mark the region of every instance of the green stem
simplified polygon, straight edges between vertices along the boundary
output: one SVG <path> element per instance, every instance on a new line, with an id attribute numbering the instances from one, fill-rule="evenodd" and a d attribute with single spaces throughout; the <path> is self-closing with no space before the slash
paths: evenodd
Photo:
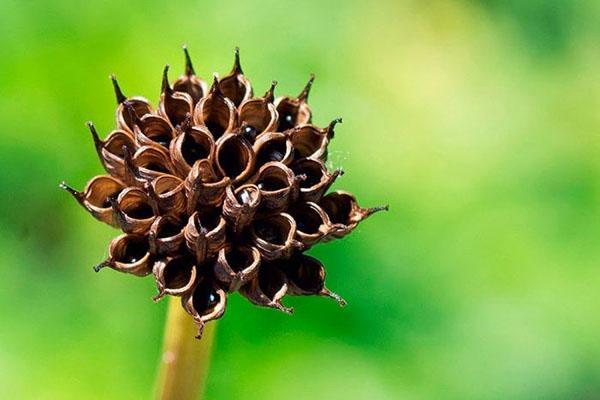
<path id="1" fill-rule="evenodd" d="M 197 328 L 192 319 L 183 309 L 179 298 L 170 297 L 164 336 L 163 348 L 161 355 L 156 390 L 156 399 L 167 400 L 199 400 L 203 394 L 214 337 L 216 321 L 211 322 L 205 326 L 201 340 L 195 339 Z"/>

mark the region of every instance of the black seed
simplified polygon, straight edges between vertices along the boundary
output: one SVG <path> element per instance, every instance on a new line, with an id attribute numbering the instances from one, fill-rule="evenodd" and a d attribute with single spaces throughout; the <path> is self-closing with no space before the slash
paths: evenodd
<path id="1" fill-rule="evenodd" d="M 253 126 L 247 125 L 246 125 L 243 130 L 243 132 L 242 132 L 245 138 L 251 142 L 254 142 L 258 132 L 257 131 Z"/>

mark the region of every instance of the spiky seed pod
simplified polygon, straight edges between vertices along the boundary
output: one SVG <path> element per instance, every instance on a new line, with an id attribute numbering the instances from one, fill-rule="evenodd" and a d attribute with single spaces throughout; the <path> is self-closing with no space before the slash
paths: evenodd
<path id="1" fill-rule="evenodd" d="M 309 79 L 305 86 L 298 96 L 295 98 L 287 96 L 280 97 L 274 102 L 279 115 L 278 124 L 278 131 L 281 132 L 285 131 L 299 125 L 310 124 L 312 117 L 312 113 L 310 108 L 307 103 L 308 97 L 315 78 L 314 74 L 311 74 Z"/>
<path id="2" fill-rule="evenodd" d="M 263 97 L 252 98 L 252 85 L 242 71 L 237 48 L 233 70 L 221 79 L 215 75 L 210 89 L 195 73 L 188 52 L 184 47 L 185 72 L 171 85 L 164 69 L 159 103 L 156 112 L 144 97 L 125 97 L 115 77 L 111 76 L 117 100 L 116 128 L 102 141 L 92 123 L 88 124 L 101 163 L 110 176 L 96 176 L 79 192 L 64 183 L 60 185 L 97 219 L 125 232 L 111 241 L 108 258 L 93 268 L 98 271 L 104 267 L 139 276 L 153 274 L 158 290 L 155 301 L 167 295 L 181 297 L 182 305 L 198 325 L 198 338 L 206 322 L 223 316 L 228 293 L 238 291 L 252 303 L 290 313 L 294 310 L 281 304 L 285 294 L 330 296 L 342 305 L 344 301 L 325 287 L 325 270 L 321 262 L 302 253 L 316 244 L 342 237 L 352 231 L 365 218 L 388 207 L 361 208 L 352 194 L 340 191 L 324 195 L 342 171 L 329 171 L 325 163 L 328 146 L 334 136 L 334 127 L 342 119 L 336 119 L 323 129 L 311 123 L 312 113 L 306 101 L 314 79 L 312 75 L 298 97 L 284 96 L 274 100 L 275 81 Z"/>

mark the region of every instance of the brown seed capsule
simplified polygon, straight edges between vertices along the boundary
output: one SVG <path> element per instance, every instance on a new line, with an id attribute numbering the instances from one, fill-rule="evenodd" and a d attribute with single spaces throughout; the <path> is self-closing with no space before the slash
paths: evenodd
<path id="1" fill-rule="evenodd" d="M 197 283 L 193 291 L 187 294 L 182 297 L 182 305 L 186 311 L 191 315 L 198 327 L 197 339 L 201 338 L 204 326 L 209 321 L 218 319 L 224 314 L 226 307 L 226 294 L 224 290 L 218 287 L 218 285 L 207 278 L 204 277 L 197 280 Z"/>
<path id="2" fill-rule="evenodd" d="M 258 271 L 261 259 L 259 251 L 254 247 L 225 245 L 219 252 L 218 257 L 214 265 L 214 272 L 215 276 L 224 286 L 229 291 L 235 291 L 255 277 Z"/>
<path id="3" fill-rule="evenodd" d="M 150 181 L 163 174 L 171 174 L 174 172 L 174 168 L 171 162 L 169 154 L 164 148 L 160 148 L 153 146 L 143 146 L 137 150 L 133 157 L 133 163 L 138 168 L 140 176 L 146 181 Z"/>
<path id="4" fill-rule="evenodd" d="M 265 164 L 272 161 L 279 161 L 288 166 L 292 162 L 294 155 L 294 149 L 292 143 L 286 134 L 279 132 L 264 132 L 254 141 L 253 149 L 256 155 L 256 160 L 255 167 L 259 168 Z"/>
<path id="5" fill-rule="evenodd" d="M 250 239 L 252 243 L 259 251 L 263 259 L 269 261 L 288 258 L 295 250 L 302 249 L 304 245 L 295 239 L 296 229 L 296 223 L 290 215 L 285 213 L 281 213 L 266 218 L 260 219 L 253 223 L 250 228 Z"/>
<path id="6" fill-rule="evenodd" d="M 173 128 L 169 121 L 161 116 L 152 114 L 147 114 L 140 118 L 137 115 L 134 109 L 129 101 L 125 101 L 124 104 L 126 111 L 130 114 L 132 122 L 135 139 L 138 146 L 156 146 L 160 149 L 168 149 L 171 141 L 174 137 L 175 133 Z"/>
<path id="7" fill-rule="evenodd" d="M 284 264 L 283 270 L 287 278 L 288 286 L 288 293 L 291 295 L 319 295 L 329 297 L 337 301 L 340 306 L 344 306 L 348 303 L 342 298 L 325 287 L 325 280 L 326 272 L 321 262 L 315 258 L 302 254 L 297 254 Z"/>
<path id="8" fill-rule="evenodd" d="M 248 184 L 240 187 L 234 190 L 232 186 L 226 187 L 226 195 L 223 207 L 223 215 L 230 227 L 234 235 L 239 235 L 252 223 L 261 200 L 260 189 L 255 185 Z"/>
<path id="9" fill-rule="evenodd" d="M 176 80 L 173 84 L 173 88 L 175 91 L 187 93 L 192 99 L 194 107 L 202 97 L 204 97 L 208 90 L 206 82 L 199 78 L 195 73 L 187 47 L 184 44 L 183 48 L 185 56 L 185 73 Z"/>
<path id="10" fill-rule="evenodd" d="M 130 133 L 123 130 L 115 130 L 110 133 L 104 141 L 100 139 L 96 130 L 92 122 L 87 122 L 87 125 L 92 135 L 96 151 L 101 162 L 107 172 L 111 175 L 119 179 L 123 179 L 125 175 L 124 168 L 124 147 L 133 153 L 136 147 L 135 142 Z"/>
<path id="11" fill-rule="evenodd" d="M 88 123 L 100 161 L 110 175 L 93 178 L 80 193 L 62 182 L 61 186 L 99 220 L 120 228 L 126 233 L 111 241 L 108 259 L 94 269 L 109 266 L 117 270 L 139 275 L 153 273 L 159 292 L 157 299 L 165 295 L 181 296 L 183 306 L 198 324 L 199 336 L 206 321 L 220 317 L 225 310 L 227 292 L 239 291 L 253 303 L 290 312 L 280 301 L 286 293 L 324 295 L 344 301 L 324 287 L 325 272 L 320 262 L 301 253 L 315 244 L 343 236 L 369 215 L 386 207 L 362 209 L 350 193 L 336 192 L 324 196 L 341 170 L 329 172 L 324 164 L 337 120 L 322 129 L 311 124 L 311 112 L 307 100 L 314 78 L 310 79 L 298 97 L 281 97 L 274 101 L 275 81 L 263 97 L 253 98 L 251 84 L 242 72 L 237 48 L 233 71 L 221 79 L 214 75 L 211 90 L 195 73 L 188 52 L 184 46 L 185 73 L 170 85 L 166 67 L 163 74 L 160 103 L 155 111 L 143 97 L 126 98 L 115 79 L 111 76 L 117 99 L 117 128 L 102 141 L 92 124 Z"/>
<path id="12" fill-rule="evenodd" d="M 161 115 L 170 121 L 173 126 L 176 126 L 183 122 L 187 114 L 191 114 L 193 111 L 193 101 L 189 94 L 182 92 L 175 92 L 168 82 L 168 71 L 169 67 L 168 65 L 164 67 L 161 95 L 158 110 L 160 115 Z"/>
<path id="13" fill-rule="evenodd" d="M 201 213 L 197 211 L 191 215 L 185 228 L 184 233 L 187 246 L 191 252 L 195 255 L 198 265 L 202 265 L 207 260 L 215 257 L 221 248 L 225 245 L 226 237 L 226 223 L 223 217 L 215 210 L 206 210 Z"/>
<path id="14" fill-rule="evenodd" d="M 330 224 L 327 235 L 325 239 L 330 240 L 334 238 L 340 238 L 351 232 L 360 222 L 376 212 L 388 210 L 388 205 L 370 208 L 361 208 L 358 204 L 355 197 L 350 193 L 341 191 L 337 191 L 329 194 L 322 198 L 319 204 L 330 220 Z"/>
<path id="15" fill-rule="evenodd" d="M 249 177 L 253 171 L 254 167 L 255 157 L 251 144 L 241 135 L 232 133 L 222 136 L 216 143 L 215 160 L 216 168 L 221 174 L 230 178 L 233 185 L 243 181 Z"/>
<path id="16" fill-rule="evenodd" d="M 291 168 L 296 175 L 305 175 L 306 179 L 300 182 L 300 200 L 307 201 L 316 202 L 320 200 L 324 194 L 334 182 L 337 177 L 343 174 L 342 169 L 336 169 L 333 173 L 329 173 L 326 167 L 322 161 L 318 159 L 304 158 L 294 162 L 291 166 Z"/>
<path id="17" fill-rule="evenodd" d="M 201 99 L 197 104 L 193 112 L 194 122 L 198 125 L 206 126 L 216 140 L 228 132 L 232 132 L 237 124 L 237 112 L 235 106 L 232 101 L 224 96 L 221 90 L 219 82 L 215 75 L 213 84 L 207 96 Z"/>
<path id="18" fill-rule="evenodd" d="M 273 103 L 273 92 L 277 82 L 274 80 L 271 87 L 262 98 L 250 98 L 242 102 L 239 107 L 239 120 L 241 124 L 245 124 L 241 132 L 251 143 L 260 134 L 267 131 L 274 131 L 277 127 L 278 114 Z"/>
<path id="19" fill-rule="evenodd" d="M 296 237 L 298 241 L 302 243 L 305 249 L 307 249 L 315 244 L 323 238 L 329 231 L 330 222 L 325 212 L 314 202 L 307 202 L 305 203 L 297 203 L 294 207 L 290 209 L 290 214 L 296 223 Z"/>
<path id="20" fill-rule="evenodd" d="M 187 221 L 184 221 L 176 217 L 167 215 L 156 218 L 149 229 L 148 240 L 151 254 L 160 255 L 177 255 L 183 247 L 184 243 L 184 229 Z"/>
<path id="21" fill-rule="evenodd" d="M 240 293 L 254 304 L 265 307 L 274 308 L 286 313 L 292 314 L 294 310 L 284 306 L 280 301 L 284 297 L 288 290 L 287 280 L 283 272 L 276 265 L 269 263 L 262 263 L 259 269 L 257 276 L 239 289 Z"/>
<path id="22" fill-rule="evenodd" d="M 149 248 L 147 239 L 144 235 L 126 234 L 122 234 L 111 241 L 109 248 L 109 256 L 106 260 L 94 267 L 96 272 L 105 267 L 109 267 L 118 271 L 139 276 L 145 276 L 151 273 L 152 265 L 152 257 L 149 252 Z"/>
<path id="23" fill-rule="evenodd" d="M 162 260 L 155 263 L 152 271 L 157 285 L 158 293 L 153 299 L 156 302 L 166 295 L 178 296 L 182 296 L 190 292 L 196 283 L 197 273 L 194 259 L 189 255 L 180 255 Z"/>
<path id="24" fill-rule="evenodd" d="M 130 105 L 134 108 L 136 114 L 140 117 L 152 113 L 152 107 L 146 98 L 139 96 L 128 98 L 123 94 L 115 76 L 111 74 L 110 78 L 112 82 L 118 105 L 116 111 L 116 121 L 118 129 L 121 129 L 126 131 L 133 135 L 134 128 L 130 113 L 126 109 L 123 102 L 128 101 Z"/>
<path id="25" fill-rule="evenodd" d="M 314 74 L 311 74 L 308 82 L 300 94 L 296 98 L 288 97 L 288 96 L 276 98 L 275 105 L 279 115 L 277 131 L 282 132 L 296 126 L 310 123 L 312 115 L 310 108 L 307 103 L 309 93 L 315 78 Z"/>
<path id="26" fill-rule="evenodd" d="M 110 198 L 111 205 L 118 225 L 125 233 L 140 234 L 146 234 L 158 214 L 158 210 L 156 206 L 149 197 L 146 192 L 139 188 L 130 187 L 123 190 L 119 195 L 117 199 Z"/>
<path id="27" fill-rule="evenodd" d="M 109 176 L 97 176 L 90 180 L 82 192 L 79 192 L 69 186 L 64 181 L 58 186 L 67 191 L 89 212 L 97 219 L 110 225 L 117 226 L 117 222 L 114 218 L 110 200 L 116 198 L 124 188 L 124 185 L 116 179 Z"/>
<path id="28" fill-rule="evenodd" d="M 239 48 L 235 47 L 235 57 L 234 64 L 231 73 L 220 79 L 219 83 L 224 96 L 230 99 L 237 108 L 243 101 L 252 98 L 252 88 L 249 80 L 244 75 L 240 63 Z"/>
<path id="29" fill-rule="evenodd" d="M 171 144 L 170 153 L 174 166 L 179 176 L 186 178 L 195 162 L 199 160 L 207 160 L 212 161 L 214 158 L 215 144 L 211 134 L 205 126 L 195 126 L 188 129 L 182 127 L 178 128 L 178 136 Z"/>
<path id="30" fill-rule="evenodd" d="M 253 179 L 254 184 L 259 188 L 262 197 L 261 206 L 262 209 L 271 211 L 284 209 L 291 202 L 297 199 L 299 191 L 299 182 L 306 177 L 302 176 L 295 176 L 292 170 L 279 162 L 269 162 L 261 167 L 256 175 Z"/>
<path id="31" fill-rule="evenodd" d="M 191 214 L 200 206 L 214 207 L 222 204 L 226 188 L 231 182 L 229 177 L 220 177 L 215 173 L 209 160 L 197 160 L 184 182 L 187 199 L 187 213 Z"/>
<path id="32" fill-rule="evenodd" d="M 326 160 L 327 156 L 327 147 L 334 133 L 334 128 L 336 124 L 342 122 L 341 117 L 332 121 L 327 128 L 322 129 L 310 124 L 297 126 L 287 132 L 294 147 L 294 158 L 297 160 L 303 158 L 312 158 Z"/>
<path id="33" fill-rule="evenodd" d="M 152 200 L 156 202 L 162 215 L 180 215 L 186 213 L 187 201 L 185 191 L 184 181 L 173 175 L 167 174 L 163 174 L 158 176 L 149 183 L 146 183 L 146 191 Z"/>

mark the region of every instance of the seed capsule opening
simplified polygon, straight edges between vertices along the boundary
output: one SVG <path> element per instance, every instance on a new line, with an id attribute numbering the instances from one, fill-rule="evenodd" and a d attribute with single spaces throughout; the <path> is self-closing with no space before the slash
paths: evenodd
<path id="1" fill-rule="evenodd" d="M 180 234 L 185 225 L 183 222 L 175 220 L 169 219 L 164 222 L 157 227 L 156 237 L 160 239 L 165 239 L 173 237 Z"/>
<path id="2" fill-rule="evenodd" d="M 323 180 L 324 176 L 323 166 L 319 161 L 311 159 L 302 159 L 292 165 L 292 169 L 296 175 L 305 175 L 306 179 L 300 182 L 300 188 L 310 188 L 318 184 Z"/>
<path id="3" fill-rule="evenodd" d="M 201 316 L 210 313 L 214 308 L 220 301 L 220 295 L 209 282 L 205 279 L 198 284 L 195 289 L 193 293 L 192 304 L 195 311 Z"/>
<path id="4" fill-rule="evenodd" d="M 217 166 L 221 173 L 229 178 L 236 183 L 247 177 L 252 170 L 254 163 L 254 155 L 249 143 L 240 135 L 231 134 L 223 137 L 217 144 L 216 159 Z"/>
<path id="5" fill-rule="evenodd" d="M 322 198 L 321 205 L 332 223 L 337 224 L 349 225 L 351 223 L 351 219 L 353 207 L 353 201 L 351 197 L 336 193 L 332 193 Z"/>
<path id="6" fill-rule="evenodd" d="M 192 135 L 186 133 L 184 137 L 181 149 L 183 157 L 187 164 L 191 167 L 198 160 L 208 158 L 212 150 L 214 144 L 210 137 L 203 135 Z"/>
<path id="7" fill-rule="evenodd" d="M 196 213 L 196 218 L 194 219 L 194 223 L 196 227 L 198 232 L 205 234 L 212 231 L 217 228 L 220 222 L 221 217 L 219 211 L 215 209 L 216 210 L 204 210 L 200 214 L 200 212 Z"/>
<path id="8" fill-rule="evenodd" d="M 293 217 L 296 222 L 297 228 L 298 231 L 309 235 L 318 233 L 320 228 L 324 223 L 323 219 L 315 207 L 313 207 L 317 205 L 312 205 L 305 203 L 299 205 L 290 211 L 291 216 Z"/>
<path id="9" fill-rule="evenodd" d="M 274 161 L 282 161 L 287 158 L 289 158 L 291 151 L 291 147 L 285 136 L 278 136 L 274 137 L 258 146 L 257 153 L 257 168 L 269 162 Z"/>
<path id="10" fill-rule="evenodd" d="M 259 270 L 258 277 L 258 281 L 260 290 L 272 301 L 276 299 L 282 290 L 285 290 L 285 277 L 283 273 L 275 266 L 271 264 L 263 264 Z"/>
<path id="11" fill-rule="evenodd" d="M 116 248 L 113 257 L 114 261 L 126 264 L 132 264 L 137 262 L 144 258 L 148 252 L 149 248 L 146 238 L 140 235 L 126 235 Z"/>
<path id="12" fill-rule="evenodd" d="M 234 246 L 228 248 L 225 252 L 225 256 L 226 260 L 233 271 L 238 272 L 242 271 L 253 263 L 254 259 L 252 252 L 249 248 L 239 248 Z"/>
<path id="13" fill-rule="evenodd" d="M 111 199 L 116 199 L 124 188 L 122 184 L 110 177 L 96 177 L 88 186 L 86 199 L 89 204 L 95 207 L 105 209 L 111 208 Z"/>
<path id="14" fill-rule="evenodd" d="M 285 218 L 278 216 L 272 218 L 258 221 L 254 224 L 254 231 L 257 237 L 265 241 L 266 242 L 278 245 L 284 245 L 291 229 L 292 228 L 289 222 Z"/>
<path id="15" fill-rule="evenodd" d="M 318 129 L 311 125 L 299 126 L 290 132 L 290 139 L 294 147 L 294 158 L 297 159 L 312 157 L 319 157 L 324 152 L 324 148 L 327 142 L 327 137 L 318 130 Z"/>
<path id="16" fill-rule="evenodd" d="M 164 271 L 164 276 L 165 288 L 173 290 L 182 289 L 189 285 L 195 267 L 195 263 L 193 258 L 189 256 L 182 256 L 180 257 L 176 257 L 167 261 Z"/>

